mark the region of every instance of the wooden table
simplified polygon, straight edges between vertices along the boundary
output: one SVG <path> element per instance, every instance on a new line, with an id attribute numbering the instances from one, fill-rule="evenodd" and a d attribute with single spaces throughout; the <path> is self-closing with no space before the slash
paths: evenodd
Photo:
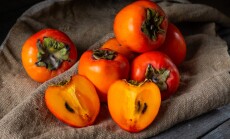
<path id="1" fill-rule="evenodd" d="M 216 139 L 230 139 L 230 104 L 227 105 L 202 115 L 190 120 L 182 122 L 160 134 L 155 137 L 150 138 L 152 139 L 173 138 L 179 138 L 186 139 L 193 138 Z M 20 15 L 27 9 L 41 0 L 10 0 L 12 1 L 0 4 L 0 11 L 1 15 L 0 20 L 0 44 L 3 41 L 7 34 L 7 33 Z M 190 0 L 196 3 L 203 3 L 208 4 L 214 7 L 215 7 L 230 17 L 230 11 L 228 6 L 230 6 L 230 1 L 224 0 L 212 0 L 208 1 L 202 0 L 203 1 L 195 0 Z M 228 44 L 230 44 L 230 37 L 228 37 Z M 230 28 L 229 31 L 230 33 Z"/>
<path id="2" fill-rule="evenodd" d="M 151 138 L 152 139 L 162 139 L 166 138 L 179 139 L 177 138 L 186 139 L 200 138 L 205 139 L 230 139 L 230 104 L 228 105 L 227 105 L 202 115 L 190 120 L 182 122 L 160 134 L 155 137 Z"/>

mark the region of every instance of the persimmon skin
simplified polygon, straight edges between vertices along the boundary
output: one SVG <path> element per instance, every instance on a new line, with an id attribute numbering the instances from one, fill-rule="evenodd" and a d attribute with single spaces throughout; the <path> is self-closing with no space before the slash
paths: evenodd
<path id="1" fill-rule="evenodd" d="M 137 54 L 132 51 L 127 47 L 126 46 L 122 46 L 117 40 L 116 38 L 111 38 L 105 42 L 102 46 L 101 48 L 105 48 L 113 50 L 121 54 L 126 57 L 129 61 L 132 61 Z"/>
<path id="2" fill-rule="evenodd" d="M 160 90 L 159 89 L 156 84 L 150 81 L 146 82 L 143 84 L 139 86 L 131 85 L 124 80 L 119 80 L 112 84 L 108 92 L 108 106 L 110 114 L 113 120 L 123 129 L 129 132 L 139 132 L 143 130 L 149 126 L 153 121 L 157 115 L 160 108 L 161 102 Z M 139 100 L 140 108 L 136 108 L 138 107 L 137 103 Z M 144 108 L 144 104 L 146 104 L 146 108 Z"/>
<path id="3" fill-rule="evenodd" d="M 83 127 L 88 126 L 94 124 L 95 121 L 98 114 L 100 110 L 100 103 L 98 95 L 97 96 L 96 90 L 92 83 L 86 78 L 84 76 L 78 75 L 74 75 L 68 83 L 64 85 L 53 85 L 48 87 L 45 92 L 45 99 L 46 105 L 47 107 L 54 116 L 61 121 L 71 126 L 76 127 Z M 68 110 L 65 105 L 67 102 L 67 105 L 73 109 L 73 111 Z M 75 111 L 74 113 L 72 112 Z"/>
<path id="4" fill-rule="evenodd" d="M 150 63 L 154 68 L 158 70 L 161 69 L 165 69 L 170 71 L 169 77 L 168 77 L 166 81 L 167 85 L 167 90 L 161 91 L 162 101 L 167 99 L 174 94 L 175 94 L 179 86 L 180 80 L 180 75 L 178 70 L 176 66 L 169 57 L 165 54 L 161 52 L 157 51 L 150 51 L 152 52 L 147 52 L 140 55 L 133 60 L 131 64 L 131 73 L 130 78 L 133 80 L 139 81 L 144 81 L 146 77 L 145 75 L 146 71 L 146 69 Z"/>
<path id="5" fill-rule="evenodd" d="M 141 53 L 157 49 L 158 48 L 162 45 L 165 39 L 166 34 L 168 25 L 168 19 L 163 10 L 158 5 L 153 2 L 149 1 L 135 1 L 122 9 L 118 12 L 114 20 L 113 28 L 115 36 L 120 44 L 121 44 L 128 47 L 133 51 L 138 52 L 136 53 Z M 164 17 L 164 18 L 160 26 L 164 31 L 164 33 L 157 33 L 157 36 L 156 40 L 153 40 L 146 35 L 141 29 L 142 26 L 147 17 L 146 16 L 146 8 L 150 8 L 154 10 L 159 13 L 159 15 Z"/>
<path id="6" fill-rule="evenodd" d="M 164 53 L 170 57 L 174 64 L 178 66 L 185 60 L 187 48 L 186 49 L 186 44 L 183 36 L 179 29 L 172 23 L 169 23 L 167 32 L 165 41 L 161 47 L 160 46 L 159 51 L 163 52 Z"/>
<path id="7" fill-rule="evenodd" d="M 77 59 L 77 49 L 73 42 L 71 40 L 67 35 L 60 31 L 55 29 L 43 29 L 34 34 L 27 39 L 23 45 L 21 53 L 22 62 L 23 66 L 27 73 L 34 81 L 41 82 L 41 83 L 46 81 L 62 73 L 67 70 L 76 63 Z M 69 58 L 69 60 L 67 61 L 63 61 L 63 62 L 59 68 L 55 70 L 49 70 L 45 67 L 39 67 L 35 64 L 38 60 L 37 56 L 38 52 L 37 43 L 38 40 L 42 40 L 45 37 L 50 37 L 60 42 L 62 42 L 68 45 L 70 49 Z"/>
<path id="8" fill-rule="evenodd" d="M 93 58 L 93 50 L 89 50 L 84 52 L 80 58 L 78 68 L 78 73 L 88 78 L 95 86 L 101 102 L 107 102 L 107 93 L 109 88 L 111 84 L 117 80 L 122 79 L 127 79 L 129 75 L 129 71 L 130 67 L 129 63 L 126 57 L 118 53 L 115 59 L 111 60 L 101 59 L 97 60 Z M 108 49 L 102 49 L 105 50 L 110 50 Z"/>

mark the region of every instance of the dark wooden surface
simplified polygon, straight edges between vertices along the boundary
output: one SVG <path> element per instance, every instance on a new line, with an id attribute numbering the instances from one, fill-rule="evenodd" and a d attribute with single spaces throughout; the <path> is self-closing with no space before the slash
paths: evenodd
<path id="1" fill-rule="evenodd" d="M 230 139 L 230 104 L 202 115 L 190 120 L 180 123 L 160 134 L 155 137 L 150 138 L 153 139 L 163 139 L 167 138 L 178 139 L 176 138 L 185 139 L 201 138 L 204 139 Z M 0 2 L 0 44 L 1 44 L 10 29 L 16 21 L 19 16 L 27 9 L 38 2 L 43 0 L 10 0 L 7 2 Z M 228 0 L 191 0 L 192 2 L 197 3 L 203 3 L 214 7 L 230 17 L 230 9 L 229 11 L 230 1 Z M 228 36 L 222 37 L 230 42 L 230 35 Z M 229 30 L 229 35 L 230 33 L 230 28 Z"/>
<path id="2" fill-rule="evenodd" d="M 190 120 L 182 122 L 160 134 L 155 137 L 151 138 L 154 139 L 162 139 L 166 138 L 179 139 L 177 138 L 184 139 L 193 139 L 197 138 L 212 139 L 229 139 L 230 137 L 230 104 L 228 105 L 227 105 L 202 115 Z"/>

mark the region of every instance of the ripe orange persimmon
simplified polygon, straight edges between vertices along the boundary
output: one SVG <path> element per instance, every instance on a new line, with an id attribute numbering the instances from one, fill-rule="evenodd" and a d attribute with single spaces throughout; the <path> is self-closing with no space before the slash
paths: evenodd
<path id="1" fill-rule="evenodd" d="M 112 50 L 106 49 L 96 49 L 94 50 L 89 50 L 83 53 L 79 60 L 78 71 L 79 74 L 87 77 L 95 86 L 101 102 L 107 102 L 107 93 L 110 86 L 113 83 L 117 80 L 122 79 L 127 79 L 129 75 L 129 70 L 130 68 L 128 60 L 122 55 Z"/>
<path id="2" fill-rule="evenodd" d="M 28 75 L 34 80 L 38 82 L 44 82 L 62 73 L 67 70 L 72 66 L 74 65 L 77 60 L 77 51 L 76 47 L 69 37 L 64 33 L 58 30 L 54 29 L 44 29 L 36 33 L 27 39 L 23 46 L 21 54 L 23 67 L 24 67 Z"/>
<path id="3" fill-rule="evenodd" d="M 141 53 L 157 49 L 158 48 L 164 43 L 168 25 L 168 19 L 163 10 L 156 3 L 149 1 L 145 1 L 141 0 L 143 1 L 136 1 L 128 5 L 119 11 L 116 16 L 114 20 L 114 24 L 113 27 L 115 36 L 120 44 L 124 45 L 131 49 L 131 50 L 136 52 Z"/>
<path id="4" fill-rule="evenodd" d="M 100 103 L 99 98 L 93 85 L 86 77 L 79 75 L 74 75 L 69 82 L 63 82 L 57 85 L 55 85 L 49 86 L 45 92 L 45 100 L 47 107 L 54 116 L 65 123 L 74 127 L 83 127 L 88 126 L 93 124 L 99 112 L 100 108 Z"/>
<path id="5" fill-rule="evenodd" d="M 155 118 L 158 113 L 160 106 L 161 102 L 161 98 L 160 91 L 158 87 L 155 83 L 152 82 L 147 80 L 144 82 L 138 83 L 134 81 L 130 82 L 128 82 L 125 80 L 119 80 L 114 83 L 113 83 L 109 89 L 108 94 L 108 105 L 109 111 L 113 120 L 123 129 L 130 132 L 138 132 L 144 129 L 150 125 Z"/>
<path id="6" fill-rule="evenodd" d="M 116 38 L 111 38 L 105 42 L 102 46 L 101 48 L 105 48 L 113 50 L 123 55 L 124 56 L 130 61 L 133 59 L 134 59 L 134 58 L 136 54 L 133 52 L 127 47 L 123 46 L 118 42 Z"/>

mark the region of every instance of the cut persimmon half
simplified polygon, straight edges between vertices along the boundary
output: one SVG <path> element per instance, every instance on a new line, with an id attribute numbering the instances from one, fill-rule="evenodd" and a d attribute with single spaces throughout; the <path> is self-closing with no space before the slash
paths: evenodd
<path id="1" fill-rule="evenodd" d="M 108 105 L 109 111 L 113 120 L 123 129 L 130 132 L 139 132 L 149 126 L 153 121 L 158 113 L 160 106 L 161 102 L 161 98 L 160 91 L 157 85 L 151 81 L 146 81 L 139 83 L 132 81 L 127 82 L 126 80 L 119 80 L 112 84 L 108 92 Z"/>
<path id="2" fill-rule="evenodd" d="M 91 82 L 85 77 L 80 75 L 74 75 L 70 80 L 70 81 L 63 82 L 56 85 L 49 86 L 45 92 L 45 100 L 47 107 L 54 116 L 65 123 L 71 126 L 76 127 L 83 127 L 88 126 L 93 124 L 99 112 L 100 108 L 100 102 L 95 88 Z"/>

